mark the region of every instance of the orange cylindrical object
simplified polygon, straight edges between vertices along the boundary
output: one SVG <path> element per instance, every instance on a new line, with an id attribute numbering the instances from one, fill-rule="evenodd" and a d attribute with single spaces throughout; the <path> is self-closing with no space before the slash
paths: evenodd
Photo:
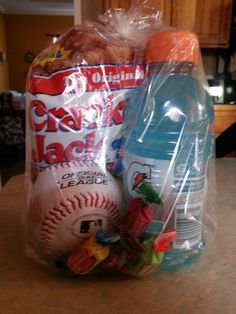
<path id="1" fill-rule="evenodd" d="M 146 63 L 163 62 L 169 61 L 170 62 L 179 62 L 183 61 L 188 62 L 195 64 L 198 62 L 199 52 L 199 44 L 197 36 L 193 33 L 185 31 L 168 30 L 166 31 L 161 31 L 156 33 L 150 37 L 147 43 L 146 50 Z"/>

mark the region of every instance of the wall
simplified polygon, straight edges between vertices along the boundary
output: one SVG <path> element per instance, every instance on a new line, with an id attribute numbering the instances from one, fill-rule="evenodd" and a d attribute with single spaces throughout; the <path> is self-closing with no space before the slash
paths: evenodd
<path id="1" fill-rule="evenodd" d="M 9 89 L 9 85 L 8 66 L 8 62 L 7 58 L 1 62 L 0 60 L 0 91 Z M 5 28 L 4 15 L 0 13 L 0 52 L 6 53 L 6 43 Z"/>
<path id="2" fill-rule="evenodd" d="M 27 15 L 4 14 L 5 24 L 5 28 L 7 47 L 7 52 L 9 63 L 9 71 L 10 89 L 20 91 L 25 91 L 25 81 L 27 72 L 29 68 L 29 64 L 24 59 L 25 53 L 29 51 L 37 55 L 44 49 L 49 46 L 52 38 L 46 37 L 46 33 L 61 34 L 63 33 L 73 26 L 74 22 L 73 16 L 69 16 Z"/>

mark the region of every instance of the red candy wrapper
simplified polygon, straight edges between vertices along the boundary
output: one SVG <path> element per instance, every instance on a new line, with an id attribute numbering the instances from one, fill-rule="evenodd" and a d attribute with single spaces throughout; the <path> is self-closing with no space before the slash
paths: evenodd
<path id="1" fill-rule="evenodd" d="M 171 242 L 175 241 L 176 239 L 176 230 L 174 229 L 170 229 L 165 232 L 158 235 L 156 239 L 154 240 L 153 247 L 154 251 L 158 252 L 162 252 L 166 251 L 170 249 L 169 244 Z"/>
<path id="2" fill-rule="evenodd" d="M 94 237 L 91 237 L 82 244 L 82 246 L 69 257 L 67 263 L 68 267 L 75 273 L 84 274 L 88 273 L 90 271 L 104 260 L 109 256 L 110 250 L 108 246 L 103 246 L 97 243 Z"/>
<path id="3" fill-rule="evenodd" d="M 127 207 L 127 215 L 124 223 L 127 227 L 128 228 L 131 235 L 136 238 L 139 238 L 150 223 L 152 221 L 153 217 L 153 212 L 151 208 L 147 205 L 143 205 L 143 200 L 141 197 L 137 197 L 128 202 Z"/>
<path id="4" fill-rule="evenodd" d="M 81 248 L 71 256 L 69 258 L 67 263 L 70 269 L 75 273 L 81 273 L 79 274 L 87 273 L 93 266 L 96 262 L 96 258 L 94 256 L 90 256 L 88 250 L 85 248 Z"/>

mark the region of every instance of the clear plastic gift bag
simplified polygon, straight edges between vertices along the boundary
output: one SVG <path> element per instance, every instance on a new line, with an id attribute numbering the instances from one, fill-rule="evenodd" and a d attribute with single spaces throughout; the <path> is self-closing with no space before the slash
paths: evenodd
<path id="1" fill-rule="evenodd" d="M 213 119 L 210 99 L 207 92 L 202 65 L 198 66 L 200 53 L 197 38 L 193 34 L 176 30 L 162 24 L 160 12 L 150 11 L 148 15 L 143 13 L 143 6 L 147 1 L 138 1 L 138 5 L 134 5 L 127 11 L 122 9 L 110 10 L 100 17 L 100 23 L 88 21 L 82 26 L 78 25 L 59 37 L 58 41 L 41 53 L 33 62 L 27 78 L 26 170 L 27 208 L 25 215 L 26 247 L 28 255 L 47 265 L 57 265 L 72 273 L 86 274 L 92 271 L 111 272 L 116 271 L 137 276 L 145 276 L 163 268 L 169 268 L 187 264 L 204 248 L 208 233 L 213 235 L 214 223 L 214 213 L 212 214 L 214 187 L 213 137 L 210 129 Z"/>

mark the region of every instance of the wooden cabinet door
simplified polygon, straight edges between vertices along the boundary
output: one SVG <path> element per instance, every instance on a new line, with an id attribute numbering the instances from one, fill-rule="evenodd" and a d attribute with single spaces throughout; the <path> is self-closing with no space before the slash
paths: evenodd
<path id="1" fill-rule="evenodd" d="M 181 28 L 187 29 L 193 31 L 198 35 L 201 47 L 228 47 L 229 43 L 229 39 L 233 0 L 172 0 L 172 19 L 171 24 L 176 27 Z"/>
<path id="2" fill-rule="evenodd" d="M 147 0 L 147 5 L 152 7 L 156 9 L 156 10 L 160 10 L 162 13 L 163 18 L 163 22 L 169 24 L 171 23 L 171 8 L 172 0 Z M 134 1 L 132 0 L 104 0 L 104 11 L 108 10 L 110 8 L 123 8 L 127 9 L 130 8 L 131 4 Z"/>
<path id="3" fill-rule="evenodd" d="M 189 30 L 194 32 L 198 35 L 201 47 L 220 47 L 227 48 L 229 44 L 230 27 L 231 21 L 233 0 L 148 0 L 147 3 L 156 9 L 162 11 L 164 24 L 166 23 L 181 29 Z M 131 0 L 104 0 L 104 9 L 122 7 L 128 9 L 133 1 Z"/>
<path id="4" fill-rule="evenodd" d="M 232 13 L 232 8 L 233 0 L 198 0 L 196 9 L 195 32 L 198 34 L 201 46 L 212 47 L 228 47 L 229 43 L 230 28 Z"/>
<path id="5" fill-rule="evenodd" d="M 198 0 L 190 0 L 192 1 L 186 0 L 172 0 L 172 8 L 171 21 L 171 25 L 180 29 L 188 30 L 191 31 L 195 31 L 195 20 L 197 4 Z"/>
<path id="6" fill-rule="evenodd" d="M 118 8 L 123 8 L 127 9 L 129 8 L 131 4 L 131 0 L 104 0 L 104 11 L 106 11 L 111 8 L 113 9 Z"/>
<path id="7" fill-rule="evenodd" d="M 221 105 L 219 104 L 215 104 L 214 107 L 215 127 L 215 135 L 218 136 L 230 126 L 234 123 L 236 122 L 236 105 L 229 105 L 225 104 Z"/>

